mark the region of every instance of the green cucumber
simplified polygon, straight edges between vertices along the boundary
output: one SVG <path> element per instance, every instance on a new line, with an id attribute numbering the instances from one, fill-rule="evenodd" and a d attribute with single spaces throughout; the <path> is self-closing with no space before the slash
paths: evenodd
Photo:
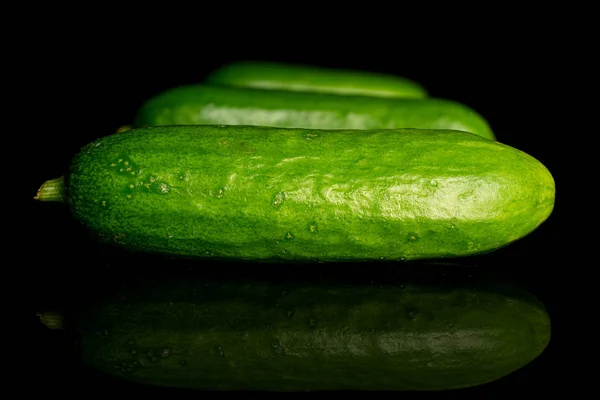
<path id="1" fill-rule="evenodd" d="M 493 132 L 484 118 L 472 109 L 458 102 L 442 99 L 392 99 L 358 96 L 342 96 L 330 94 L 267 90 L 210 86 L 203 84 L 175 87 L 164 91 L 145 101 L 137 111 L 134 121 L 136 127 L 164 125 L 216 124 L 269 126 L 278 127 L 325 129 L 388 129 L 392 128 L 449 129 L 467 131 L 491 139 L 495 139 Z"/>
<path id="2" fill-rule="evenodd" d="M 238 61 L 223 66 L 213 71 L 206 77 L 205 82 L 212 85 L 220 85 L 236 87 L 275 90 L 305 91 L 309 92 L 332 93 L 342 95 L 358 95 L 382 97 L 407 98 L 426 98 L 428 94 L 425 88 L 420 84 L 408 78 L 391 74 L 377 73 L 358 70 L 331 68 L 324 68 L 310 65 L 257 61 Z"/>
<path id="3" fill-rule="evenodd" d="M 247 126 L 182 125 L 133 129 L 103 137 L 87 145 L 75 156 L 65 177 L 48 181 L 39 189 L 36 199 L 44 201 L 66 201 L 79 221 L 108 242 L 133 250 L 190 257 L 276 261 L 410 260 L 474 255 L 496 250 L 533 232 L 553 211 L 555 190 L 553 177 L 544 165 L 528 154 L 504 144 L 461 131 L 401 129 L 395 130 L 316 130 Z"/>
<path id="4" fill-rule="evenodd" d="M 426 285 L 413 283 L 376 285 L 357 283 L 352 285 L 326 282 L 291 283 L 287 282 L 168 280 L 164 282 L 142 282 L 120 291 L 113 297 L 96 301 L 65 321 L 66 326 L 74 328 L 82 360 L 87 366 L 128 381 L 166 387 L 213 390 L 254 390 L 283 392 L 339 390 L 394 391 L 424 391 L 456 389 L 489 383 L 512 373 L 534 360 L 543 352 L 550 340 L 550 318 L 542 303 L 527 291 L 509 285 L 465 284 Z"/>

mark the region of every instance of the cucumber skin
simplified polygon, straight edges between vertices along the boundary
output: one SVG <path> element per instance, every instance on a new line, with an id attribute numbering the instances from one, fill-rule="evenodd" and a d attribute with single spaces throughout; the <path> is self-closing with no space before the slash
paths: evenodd
<path id="1" fill-rule="evenodd" d="M 219 85 L 235 87 L 274 90 L 283 90 L 307 92 L 330 93 L 341 95 L 356 95 L 395 98 L 412 98 L 419 99 L 429 97 L 426 89 L 420 84 L 408 78 L 396 75 L 355 70 L 331 68 L 323 68 L 307 65 L 254 61 L 241 61 L 225 65 L 211 72 L 205 79 L 204 83 L 211 85 Z"/>
<path id="2" fill-rule="evenodd" d="M 530 362 L 543 352 L 550 340 L 550 318 L 542 303 L 528 292 L 512 289 L 506 291 L 458 285 L 381 285 L 297 284 L 200 282 L 192 281 L 141 287 L 135 291 L 125 291 L 109 301 L 100 302 L 86 311 L 77 323 L 83 362 L 89 366 L 124 379 L 150 385 L 211 390 L 312 391 L 320 390 L 415 391 L 447 390 L 474 386 L 490 382 L 512 373 Z"/>
<path id="3" fill-rule="evenodd" d="M 162 92 L 147 100 L 140 106 L 134 119 L 134 126 L 139 127 L 162 125 L 216 124 L 270 126 L 275 127 L 325 129 L 388 129 L 403 128 L 464 130 L 495 141 L 495 136 L 486 120 L 479 114 L 465 105 L 454 101 L 434 98 L 420 99 L 391 99 L 360 96 L 344 96 L 325 94 L 210 86 L 205 84 L 196 84 L 172 88 Z"/>
<path id="4" fill-rule="evenodd" d="M 134 129 L 101 138 L 85 146 L 74 158 L 66 178 L 67 200 L 76 218 L 104 241 L 133 250 L 189 257 L 271 261 L 334 261 L 403 260 L 467 256 L 496 250 L 532 232 L 551 214 L 554 204 L 554 180 L 544 165 L 522 151 L 472 134 L 456 131 L 398 130 L 347 131 L 292 129 L 245 126 L 171 126 Z"/>

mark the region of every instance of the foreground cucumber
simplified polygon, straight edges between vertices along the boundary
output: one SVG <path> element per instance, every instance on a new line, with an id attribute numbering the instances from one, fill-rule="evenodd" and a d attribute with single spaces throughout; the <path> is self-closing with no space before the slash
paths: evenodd
<path id="1" fill-rule="evenodd" d="M 214 85 L 222 85 L 236 87 L 261 89 L 327 93 L 332 93 L 342 95 L 359 95 L 381 97 L 408 98 L 426 98 L 428 94 L 424 87 L 418 83 L 405 77 L 395 75 L 355 70 L 328 68 L 324 68 L 308 65 L 255 61 L 240 61 L 225 65 L 213 71 L 206 77 L 205 82 Z"/>
<path id="2" fill-rule="evenodd" d="M 172 387 L 219 390 L 312 391 L 316 390 L 421 391 L 463 388 L 487 383 L 507 375 L 529 363 L 542 353 L 550 339 L 550 319 L 543 305 L 530 293 L 512 287 L 456 284 L 441 286 L 409 284 L 395 285 L 238 282 L 171 281 L 164 283 L 141 283 L 138 288 L 121 291 L 114 298 L 98 302 L 83 313 L 72 326 L 77 328 L 83 360 L 87 365 L 118 377 L 144 384 Z"/>
<path id="3" fill-rule="evenodd" d="M 149 99 L 141 105 L 134 120 L 135 127 L 162 125 L 214 124 L 247 125 L 325 129 L 384 129 L 393 128 L 450 129 L 467 131 L 491 139 L 496 139 L 486 120 L 472 109 L 460 103 L 442 99 L 392 99 L 358 96 L 343 96 L 328 94 L 221 87 L 205 85 L 187 85 L 169 89 Z"/>
<path id="4" fill-rule="evenodd" d="M 256 260 L 335 260 L 411 259 L 458 257 L 487 252 L 500 248 L 532 232 L 551 214 L 554 203 L 554 180 L 544 165 L 529 155 L 507 145 L 464 132 L 444 130 L 373 130 L 369 131 L 292 129 L 246 126 L 215 126 L 199 125 L 134 129 L 101 138 L 87 145 L 75 156 L 65 177 L 46 182 L 35 197 L 39 200 L 67 201 L 76 218 L 107 241 L 130 249 L 183 256 Z"/>

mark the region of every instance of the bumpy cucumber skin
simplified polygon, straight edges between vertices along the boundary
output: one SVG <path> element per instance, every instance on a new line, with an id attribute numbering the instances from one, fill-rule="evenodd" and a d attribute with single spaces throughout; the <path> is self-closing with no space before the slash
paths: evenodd
<path id="1" fill-rule="evenodd" d="M 206 77 L 205 83 L 213 85 L 220 85 L 236 87 L 275 90 L 283 90 L 307 92 L 330 93 L 341 95 L 357 95 L 393 98 L 414 98 L 418 99 L 429 97 L 426 89 L 420 84 L 410 79 L 395 75 L 354 70 L 326 68 L 307 65 L 254 61 L 242 61 L 225 65 L 215 70 Z"/>
<path id="2" fill-rule="evenodd" d="M 426 99 L 391 99 L 360 96 L 343 96 L 328 94 L 222 87 L 201 84 L 176 87 L 165 91 L 149 99 L 141 105 L 135 117 L 134 125 L 138 127 L 164 125 L 215 124 L 267 126 L 290 128 L 339 129 L 385 129 L 406 128 L 463 130 L 490 139 L 496 138 L 486 120 L 479 114 L 465 105 L 451 100 L 430 98 Z"/>
<path id="3" fill-rule="evenodd" d="M 550 339 L 550 318 L 542 304 L 529 293 L 513 289 L 506 291 L 457 286 L 444 288 L 414 285 L 303 285 L 251 283 L 191 283 L 169 288 L 161 287 L 122 293 L 112 301 L 101 303 L 87 311 L 79 322 L 83 362 L 93 367 L 124 379 L 150 385 L 213 390 L 311 391 L 320 390 L 415 391 L 446 390 L 480 385 L 510 374 L 533 360 L 545 349 Z"/>
<path id="4" fill-rule="evenodd" d="M 466 132 L 437 130 L 390 130 L 352 131 L 292 129 L 246 126 L 171 126 L 134 129 L 101 138 L 84 147 L 74 158 L 66 180 L 68 200 L 76 218 L 107 241 L 130 249 L 182 256 L 271 261 L 320 261 L 407 260 L 465 256 L 493 251 L 529 234 L 551 215 L 554 203 L 554 180 L 543 164 L 522 151 Z"/>

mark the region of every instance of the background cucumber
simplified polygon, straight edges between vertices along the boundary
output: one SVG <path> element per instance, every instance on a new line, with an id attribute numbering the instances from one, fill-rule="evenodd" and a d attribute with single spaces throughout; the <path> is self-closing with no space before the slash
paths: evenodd
<path id="1" fill-rule="evenodd" d="M 66 200 L 77 219 L 106 241 L 129 249 L 193 257 L 257 260 L 323 261 L 438 258 L 443 257 L 461 257 L 493 251 L 529 234 L 547 219 L 554 207 L 554 180 L 543 164 L 522 151 L 472 134 L 457 131 L 400 129 L 363 131 L 290 129 L 249 126 L 218 126 L 198 125 L 134 129 L 100 138 L 84 147 L 74 158 L 65 178 L 46 182 L 37 195 L 38 200 Z"/>
<path id="2" fill-rule="evenodd" d="M 65 327 L 75 331 L 82 359 L 86 365 L 123 379 L 149 385 L 214 390 L 312 391 L 317 390 L 417 391 L 444 390 L 474 386 L 493 381 L 511 373 L 532 361 L 544 350 L 550 339 L 550 318 L 541 302 L 528 292 L 510 285 L 449 283 L 424 285 L 415 283 L 374 285 L 366 283 L 347 284 L 327 282 L 283 282 L 168 279 L 143 280 L 102 298 L 65 321 Z M 44 321 L 56 321 L 53 316 Z"/>
<path id="3" fill-rule="evenodd" d="M 417 82 L 402 76 L 364 71 L 332 68 L 324 68 L 310 65 L 257 61 L 238 61 L 220 67 L 208 74 L 205 80 L 207 84 L 247 88 L 331 93 L 343 95 L 360 95 L 382 97 L 407 98 L 424 98 L 428 96 L 426 89 Z"/>
<path id="4" fill-rule="evenodd" d="M 358 96 L 340 96 L 331 94 L 311 93 L 211 86 L 203 84 L 176 87 L 162 92 L 147 100 L 140 106 L 134 119 L 134 126 L 209 124 L 246 125 L 327 129 L 377 129 L 400 128 L 450 129 L 467 131 L 489 139 L 496 139 L 486 120 L 471 108 L 458 102 L 442 99 L 392 99 Z"/>

